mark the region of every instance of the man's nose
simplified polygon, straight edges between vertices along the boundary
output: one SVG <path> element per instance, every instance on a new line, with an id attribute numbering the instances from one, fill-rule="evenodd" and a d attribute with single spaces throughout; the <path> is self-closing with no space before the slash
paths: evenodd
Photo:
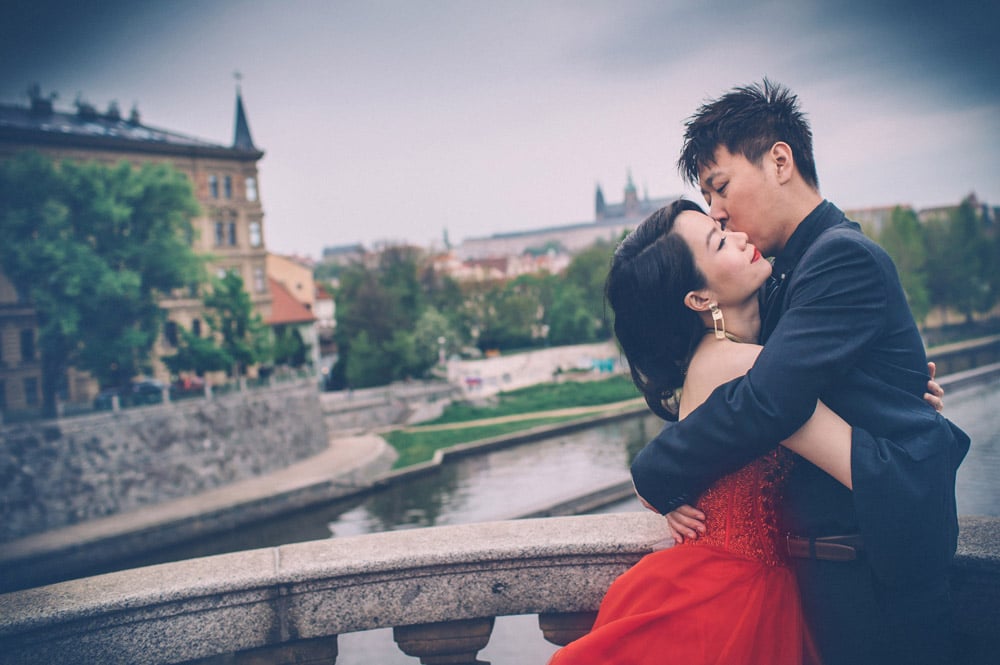
<path id="1" fill-rule="evenodd" d="M 709 216 L 715 220 L 721 222 L 726 221 L 728 217 L 724 207 L 719 199 L 721 197 L 715 197 L 715 200 L 712 201 L 710 205 Z"/>

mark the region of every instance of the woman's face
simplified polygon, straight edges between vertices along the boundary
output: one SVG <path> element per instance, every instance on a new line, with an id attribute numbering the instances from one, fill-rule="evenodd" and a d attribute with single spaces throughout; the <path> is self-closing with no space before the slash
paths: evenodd
<path id="1" fill-rule="evenodd" d="M 771 273 L 771 264 L 762 258 L 761 254 L 754 245 L 750 244 L 745 233 L 722 231 L 718 223 L 703 213 L 684 210 L 675 220 L 674 229 L 685 241 L 692 253 L 697 267 L 707 280 L 706 288 L 712 292 L 720 307 L 728 304 L 741 303 L 756 295 L 759 289 Z"/>

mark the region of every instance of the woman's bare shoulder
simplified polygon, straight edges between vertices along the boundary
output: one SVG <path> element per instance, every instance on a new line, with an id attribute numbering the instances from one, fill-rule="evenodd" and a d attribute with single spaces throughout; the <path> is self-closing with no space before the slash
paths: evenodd
<path id="1" fill-rule="evenodd" d="M 685 407 L 692 409 L 703 401 L 719 385 L 746 374 L 751 367 L 762 349 L 760 345 L 737 343 L 726 340 L 716 342 L 712 339 L 697 349 L 689 365 L 683 388 Z"/>

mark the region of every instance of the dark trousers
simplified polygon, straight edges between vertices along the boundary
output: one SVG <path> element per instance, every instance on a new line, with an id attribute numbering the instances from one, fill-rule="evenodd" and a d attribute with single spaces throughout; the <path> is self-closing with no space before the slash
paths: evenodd
<path id="1" fill-rule="evenodd" d="M 833 562 L 794 558 L 792 562 L 799 583 L 804 612 L 823 659 L 824 665 L 946 665 L 953 662 L 953 628 L 949 586 L 946 576 L 901 587 L 889 587 L 874 580 L 869 567 L 861 560 L 853 562 Z"/>

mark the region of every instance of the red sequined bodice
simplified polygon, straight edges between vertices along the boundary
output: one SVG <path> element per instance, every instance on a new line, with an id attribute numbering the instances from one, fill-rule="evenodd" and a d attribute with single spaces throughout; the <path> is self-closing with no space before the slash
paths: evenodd
<path id="1" fill-rule="evenodd" d="M 717 481 L 698 500 L 697 507 L 706 514 L 706 533 L 695 540 L 685 540 L 684 545 L 717 547 L 742 557 L 756 560 L 769 565 L 779 565 L 785 562 L 778 545 L 777 507 L 780 500 L 784 481 L 791 461 L 791 454 L 780 447 L 735 472 Z"/>

